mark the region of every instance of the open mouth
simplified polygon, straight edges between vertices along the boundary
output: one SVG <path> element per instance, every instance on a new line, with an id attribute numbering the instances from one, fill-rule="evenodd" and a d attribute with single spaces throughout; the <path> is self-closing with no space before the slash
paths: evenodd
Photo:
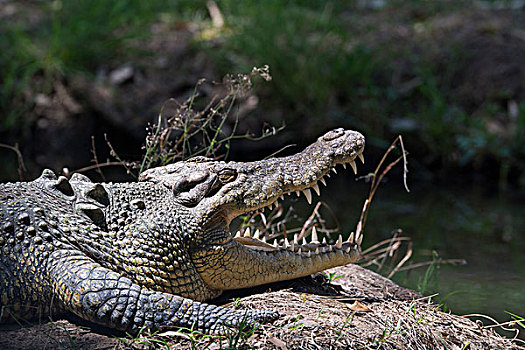
<path id="1" fill-rule="evenodd" d="M 308 257 L 326 254 L 349 253 L 352 251 L 358 251 L 362 241 L 363 235 L 356 235 L 352 232 L 347 240 L 343 241 L 341 233 L 335 242 L 327 242 L 326 237 L 319 241 L 318 234 L 314 225 L 311 232 L 309 241 L 304 237 L 299 240 L 299 235 L 295 234 L 292 240 L 288 240 L 286 236 L 280 240 L 276 238 L 271 242 L 267 242 L 266 237 L 257 230 L 252 233 L 249 227 L 242 233 L 238 230 L 233 239 L 242 244 L 249 249 L 257 251 L 270 253 L 281 252 L 288 252 L 303 257 Z M 348 164 L 350 165 L 354 173 L 357 174 L 357 166 L 355 160 L 358 157 L 364 164 L 364 158 L 361 150 L 347 161 L 335 164 L 323 172 L 321 176 L 303 189 L 289 191 L 282 194 L 265 206 L 271 210 L 279 205 L 278 200 L 284 200 L 284 195 L 293 195 L 294 192 L 299 198 L 301 191 L 304 195 L 309 205 L 312 204 L 312 189 L 320 196 L 319 182 L 326 186 L 325 176 L 330 178 L 330 171 L 337 173 L 335 166 L 340 163 L 346 170 Z"/>

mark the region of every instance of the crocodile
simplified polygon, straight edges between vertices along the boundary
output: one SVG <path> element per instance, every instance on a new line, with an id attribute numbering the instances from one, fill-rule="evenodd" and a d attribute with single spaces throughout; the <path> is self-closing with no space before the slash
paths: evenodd
<path id="1" fill-rule="evenodd" d="M 232 235 L 229 230 L 231 220 L 243 214 L 273 206 L 284 195 L 303 192 L 308 202 L 312 201 L 311 188 L 319 194 L 318 182 L 326 184 L 324 177 L 339 164 L 355 168 L 357 157 L 363 161 L 364 137 L 356 131 L 336 129 L 326 133 L 301 152 L 290 156 L 272 158 L 251 162 L 216 161 L 202 156 L 147 170 L 133 183 L 94 183 L 87 176 L 76 173 L 69 178 L 57 176 L 47 168 L 35 181 L 0 184 L 0 323 L 54 318 L 70 314 L 111 329 L 135 334 L 144 329 L 155 331 L 179 327 L 213 333 L 223 333 L 230 327 L 271 322 L 280 316 L 275 310 L 233 310 L 205 302 L 220 295 L 224 290 L 237 289 L 301 277 L 329 268 L 354 262 L 359 258 L 362 235 L 343 240 L 341 235 L 333 242 L 320 241 L 316 231 L 311 232 L 310 241 L 286 237 L 271 244 L 257 232 Z"/>

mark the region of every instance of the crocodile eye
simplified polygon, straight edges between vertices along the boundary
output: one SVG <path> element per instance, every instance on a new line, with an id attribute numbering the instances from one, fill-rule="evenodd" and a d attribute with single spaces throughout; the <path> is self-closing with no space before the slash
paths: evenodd
<path id="1" fill-rule="evenodd" d="M 232 181 L 236 179 L 237 173 L 235 170 L 226 168 L 227 169 L 223 169 L 218 172 L 218 178 L 221 183 L 227 183 Z"/>

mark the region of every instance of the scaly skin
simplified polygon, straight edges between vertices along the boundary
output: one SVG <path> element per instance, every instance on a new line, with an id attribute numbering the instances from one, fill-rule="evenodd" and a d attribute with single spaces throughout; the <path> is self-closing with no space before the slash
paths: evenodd
<path id="1" fill-rule="evenodd" d="M 272 246 L 255 237 L 232 237 L 228 229 L 231 220 L 242 214 L 271 205 L 282 195 L 302 190 L 311 201 L 310 187 L 317 191 L 317 182 L 338 164 L 355 164 L 355 158 L 360 157 L 364 147 L 364 137 L 356 132 L 339 129 L 327 133 L 302 152 L 292 156 L 247 163 L 214 161 L 201 157 L 146 171 L 141 175 L 139 183 L 94 184 L 85 176 L 76 174 L 69 180 L 63 177 L 57 178 L 49 169 L 33 182 L 0 184 L 0 322 L 16 319 L 37 319 L 71 312 L 87 320 L 112 328 L 134 333 L 145 327 L 151 331 L 167 328 L 182 327 L 220 333 L 225 331 L 225 326 L 237 326 L 242 320 L 249 323 L 273 321 L 279 314 L 271 310 L 234 311 L 201 302 L 219 295 L 223 290 L 240 288 L 299 277 L 355 261 L 359 254 L 359 237 L 333 244 L 319 243 L 314 235 L 311 242 L 302 245 L 285 241 L 284 246 Z"/>

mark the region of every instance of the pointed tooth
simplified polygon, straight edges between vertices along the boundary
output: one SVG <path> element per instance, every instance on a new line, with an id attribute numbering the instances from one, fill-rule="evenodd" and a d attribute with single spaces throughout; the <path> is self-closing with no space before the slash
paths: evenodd
<path id="1" fill-rule="evenodd" d="M 337 172 L 335 168 L 330 169 L 336 174 L 337 174 Z"/>
<path id="2" fill-rule="evenodd" d="M 282 195 L 279 197 L 282 201 L 283 200 L 285 199 L 284 196 L 284 195 Z"/>
<path id="3" fill-rule="evenodd" d="M 306 245 L 304 246 L 308 245 L 308 244 L 305 237 L 303 237 L 302 241 L 302 245 Z"/>
<path id="4" fill-rule="evenodd" d="M 345 248 L 345 252 L 348 253 L 350 252 L 351 248 L 351 246 L 349 246 Z"/>
<path id="5" fill-rule="evenodd" d="M 263 237 L 261 239 L 262 242 L 266 243 L 266 237 L 264 234 Z"/>
<path id="6" fill-rule="evenodd" d="M 280 247 L 279 246 L 276 238 L 273 243 L 273 246 L 276 248 Z"/>
<path id="7" fill-rule="evenodd" d="M 320 254 L 319 247 L 316 247 L 315 254 L 319 255 Z"/>
<path id="8" fill-rule="evenodd" d="M 278 200 L 277 199 L 274 203 L 275 208 L 277 209 L 279 206 Z"/>
<path id="9" fill-rule="evenodd" d="M 317 232 L 315 226 L 312 228 L 311 239 L 311 243 L 318 244 L 319 244 Z"/>
<path id="10" fill-rule="evenodd" d="M 347 166 L 346 163 L 342 163 L 343 168 L 346 169 Z"/>
<path id="11" fill-rule="evenodd" d="M 303 194 L 304 194 L 306 198 L 308 203 L 311 204 L 312 202 L 312 197 L 310 189 L 305 189 L 304 191 L 303 189 Z"/>
<path id="12" fill-rule="evenodd" d="M 354 232 L 352 232 L 349 237 L 348 240 L 348 242 L 353 243 L 354 241 Z"/>
<path id="13" fill-rule="evenodd" d="M 293 253 L 295 250 L 295 246 L 294 242 L 291 242 L 290 249 Z"/>
<path id="14" fill-rule="evenodd" d="M 308 250 L 307 255 L 307 257 L 311 257 L 311 251 Z"/>
<path id="15" fill-rule="evenodd" d="M 327 173 L 325 176 L 329 178 L 331 177 L 330 173 Z"/>
<path id="16" fill-rule="evenodd" d="M 240 237 L 241 237 L 241 232 L 239 231 L 237 231 L 235 237 L 235 238 Z"/>
<path id="17" fill-rule="evenodd" d="M 267 226 L 267 220 L 265 215 L 263 215 L 265 214 L 261 212 L 260 214 L 261 218 L 261 220 L 264 226 Z"/>
<path id="18" fill-rule="evenodd" d="M 320 190 L 318 185 L 317 183 L 312 186 L 312 187 L 319 197 L 320 195 Z"/>
<path id="19" fill-rule="evenodd" d="M 254 233 L 254 234 L 253 238 L 255 239 L 259 239 L 260 241 L 260 231 L 258 228 Z"/>
<path id="20" fill-rule="evenodd" d="M 328 246 L 329 253 L 330 252 L 334 251 L 333 250 L 333 246 L 332 245 Z"/>
<path id="21" fill-rule="evenodd" d="M 286 248 L 290 247 L 290 244 L 287 238 L 288 237 L 285 237 L 284 242 L 284 247 Z"/>
<path id="22" fill-rule="evenodd" d="M 324 244 L 328 244 L 327 243 L 326 237 L 323 237 L 322 243 Z"/>
<path id="23" fill-rule="evenodd" d="M 360 247 L 361 246 L 363 238 L 363 235 L 360 235 L 358 239 L 357 237 L 357 243 Z"/>
<path id="24" fill-rule="evenodd" d="M 319 180 L 324 186 L 327 186 L 326 182 L 322 176 Z"/>
<path id="25" fill-rule="evenodd" d="M 251 237 L 251 231 L 249 227 L 247 227 L 244 233 L 244 237 Z"/>
<path id="26" fill-rule="evenodd" d="M 295 192 L 298 198 L 300 195 L 300 191 L 296 190 L 298 191 L 295 191 Z"/>
<path id="27" fill-rule="evenodd" d="M 302 252 L 301 246 L 300 248 L 299 246 L 297 253 L 297 254 L 301 254 Z"/>
<path id="28" fill-rule="evenodd" d="M 298 240 L 298 236 L 299 235 L 295 234 L 294 235 L 293 243 L 297 245 L 299 245 Z"/>
<path id="29" fill-rule="evenodd" d="M 341 249 L 342 247 L 342 237 L 340 234 L 336 243 L 336 248 Z"/>
<path id="30" fill-rule="evenodd" d="M 363 164 L 364 164 L 365 161 L 364 158 L 362 151 L 361 153 L 358 153 L 358 158 L 360 159 Z"/>
<path id="31" fill-rule="evenodd" d="M 351 161 L 353 162 L 350 162 L 350 164 L 354 172 L 354 174 L 358 175 L 357 174 L 357 167 L 355 161 Z"/>

